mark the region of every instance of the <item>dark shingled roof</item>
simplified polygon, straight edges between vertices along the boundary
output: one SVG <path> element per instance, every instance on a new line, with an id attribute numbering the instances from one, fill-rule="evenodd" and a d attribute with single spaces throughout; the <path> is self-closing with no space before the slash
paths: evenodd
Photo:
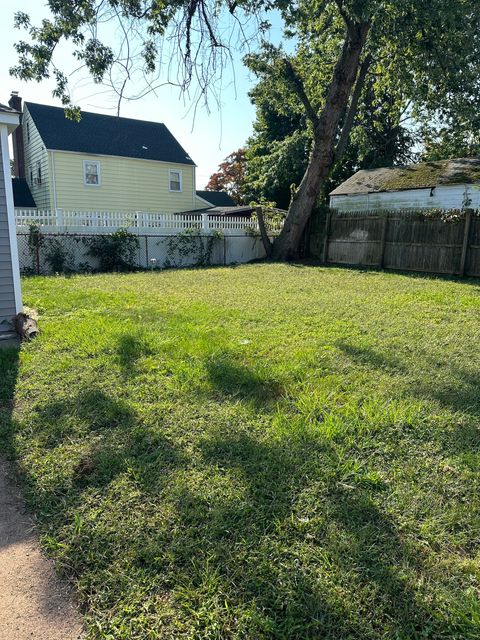
<path id="1" fill-rule="evenodd" d="M 332 191 L 329 195 L 345 195 L 426 188 L 431 188 L 438 185 L 459 184 L 468 184 L 480 181 L 480 158 L 462 158 L 427 162 L 401 167 L 390 167 L 368 170 L 360 170 Z"/>
<path id="2" fill-rule="evenodd" d="M 221 216 L 244 217 L 250 218 L 254 211 L 254 207 L 250 206 L 220 206 L 216 207 L 212 207 L 190 210 L 181 212 L 177 215 L 188 214 L 192 215 L 195 214 L 200 215 L 204 213 L 208 214 L 210 216 Z"/>
<path id="3" fill-rule="evenodd" d="M 214 206 L 219 207 L 227 207 L 236 206 L 235 202 L 228 193 L 224 192 L 219 192 L 203 190 L 196 190 L 197 197 L 198 196 L 205 200 Z"/>
<path id="4" fill-rule="evenodd" d="M 19 112 L 14 109 L 13 109 L 9 106 L 2 103 L 0 103 L 0 111 L 4 112 L 17 114 Z"/>
<path id="5" fill-rule="evenodd" d="M 13 190 L 14 206 L 20 208 L 36 208 L 36 204 L 34 200 L 29 187 L 26 180 L 22 178 L 12 178 L 12 186 Z"/>
<path id="6" fill-rule="evenodd" d="M 34 122 L 47 149 L 143 159 L 191 165 L 195 164 L 164 124 L 82 111 L 80 123 L 66 118 L 63 108 L 26 102 L 25 104 Z"/>

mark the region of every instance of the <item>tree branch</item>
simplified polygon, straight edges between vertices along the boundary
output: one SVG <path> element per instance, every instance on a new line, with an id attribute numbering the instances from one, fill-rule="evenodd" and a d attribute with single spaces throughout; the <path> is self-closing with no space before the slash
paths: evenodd
<path id="1" fill-rule="evenodd" d="M 296 72 L 290 60 L 286 58 L 283 61 L 286 79 L 289 84 L 296 94 L 302 103 L 305 109 L 307 117 L 309 118 L 315 128 L 318 124 L 318 116 L 306 93 L 301 79 Z"/>
<path id="2" fill-rule="evenodd" d="M 267 232 L 263 214 L 263 210 L 261 206 L 257 206 L 255 209 L 262 241 L 266 254 L 267 258 L 270 258 L 272 253 L 272 244 L 269 237 Z"/>
<path id="3" fill-rule="evenodd" d="M 359 69 L 359 70 L 349 106 L 346 115 L 339 139 L 335 151 L 335 163 L 341 160 L 347 147 L 351 131 L 354 124 L 357 112 L 359 100 L 365 83 L 369 68 L 372 62 L 372 58 L 370 54 L 368 54 L 363 61 Z"/>

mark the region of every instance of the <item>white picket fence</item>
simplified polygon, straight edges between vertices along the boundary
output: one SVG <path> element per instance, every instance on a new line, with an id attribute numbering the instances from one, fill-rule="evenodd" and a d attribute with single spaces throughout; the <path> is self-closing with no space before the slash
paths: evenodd
<path id="1" fill-rule="evenodd" d="M 187 229 L 199 229 L 207 235 L 216 229 L 228 235 L 240 235 L 258 232 L 258 224 L 256 220 L 243 217 L 225 216 L 213 216 L 206 213 L 196 214 L 173 214 L 142 212 L 77 211 L 61 210 L 15 209 L 16 226 L 19 233 L 27 231 L 32 224 L 39 225 L 44 232 L 61 232 L 97 234 L 111 233 L 121 228 L 140 234 L 175 234 Z M 274 235 L 280 232 L 282 226 L 282 222 L 268 223 L 268 233 Z"/>

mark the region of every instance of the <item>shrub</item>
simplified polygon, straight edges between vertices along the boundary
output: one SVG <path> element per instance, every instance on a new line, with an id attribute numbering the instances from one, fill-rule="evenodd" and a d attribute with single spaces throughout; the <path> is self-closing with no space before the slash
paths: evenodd
<path id="1" fill-rule="evenodd" d="M 66 249 L 63 242 L 55 238 L 49 239 L 45 243 L 46 248 L 45 251 L 45 260 L 54 273 L 64 273 L 73 271 L 71 266 L 72 258 L 71 252 Z"/>
<path id="2" fill-rule="evenodd" d="M 210 266 L 214 246 L 224 237 L 220 230 L 214 230 L 211 235 L 205 237 L 205 242 L 199 230 L 191 228 L 183 231 L 169 238 L 167 245 L 167 257 L 164 266 L 180 266 L 184 258 L 193 260 L 193 266 Z M 179 262 L 175 261 L 178 256 Z"/>
<path id="3" fill-rule="evenodd" d="M 135 266 L 135 256 L 139 246 L 138 239 L 135 235 L 123 229 L 120 229 L 112 234 L 101 236 L 94 236 L 83 239 L 88 248 L 87 255 L 99 260 L 99 267 L 101 271 L 127 271 L 132 270 Z"/>

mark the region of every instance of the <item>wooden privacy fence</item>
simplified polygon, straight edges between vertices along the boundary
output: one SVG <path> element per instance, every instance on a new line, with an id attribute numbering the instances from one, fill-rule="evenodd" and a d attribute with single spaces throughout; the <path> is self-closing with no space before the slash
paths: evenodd
<path id="1" fill-rule="evenodd" d="M 323 253 L 324 261 L 329 264 L 342 264 L 377 267 L 395 270 L 408 270 L 444 274 L 475 276 L 480 276 L 480 221 L 479 212 L 468 209 L 464 211 L 412 211 L 340 212 L 332 210 L 328 212 L 326 220 Z"/>

